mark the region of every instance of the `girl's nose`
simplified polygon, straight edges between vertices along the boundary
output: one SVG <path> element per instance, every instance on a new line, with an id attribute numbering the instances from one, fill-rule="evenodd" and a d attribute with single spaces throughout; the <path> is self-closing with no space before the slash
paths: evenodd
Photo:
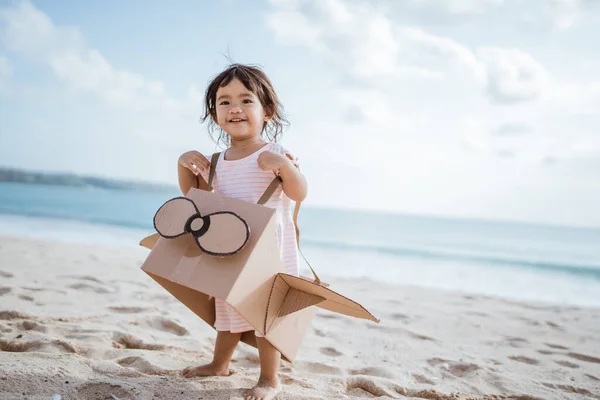
<path id="1" fill-rule="evenodd" d="M 240 106 L 234 105 L 232 105 L 232 106 L 229 110 L 230 113 L 240 113 L 242 111 Z"/>

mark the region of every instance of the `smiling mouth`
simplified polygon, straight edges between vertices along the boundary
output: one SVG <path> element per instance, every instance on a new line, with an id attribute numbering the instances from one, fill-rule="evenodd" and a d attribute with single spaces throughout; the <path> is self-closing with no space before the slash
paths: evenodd
<path id="1" fill-rule="evenodd" d="M 237 123 L 246 121 L 245 119 L 237 118 L 236 119 L 232 119 L 228 122 Z"/>

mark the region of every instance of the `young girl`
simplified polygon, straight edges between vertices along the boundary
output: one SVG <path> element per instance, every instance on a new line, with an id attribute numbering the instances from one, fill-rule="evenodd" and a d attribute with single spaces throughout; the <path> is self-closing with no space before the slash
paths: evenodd
<path id="1" fill-rule="evenodd" d="M 282 106 L 267 76 L 258 68 L 244 65 L 234 64 L 214 78 L 206 90 L 203 121 L 209 119 L 209 132 L 220 131 L 218 140 L 229 147 L 220 154 L 212 186 L 218 194 L 256 203 L 276 174 L 282 178 L 282 184 L 265 205 L 276 209 L 277 235 L 282 262 L 287 273 L 298 276 L 298 256 L 291 201 L 302 201 L 306 196 L 308 183 L 300 171 L 293 155 L 275 142 L 282 131 L 285 120 L 282 114 Z M 229 376 L 229 366 L 231 358 L 243 332 L 254 330 L 240 315 L 221 299 L 215 299 L 216 309 L 215 327 L 218 332 L 212 362 L 208 364 L 184 369 L 181 374 L 187 378 L 198 376 Z M 264 400 L 273 399 L 281 389 L 277 375 L 281 354 L 265 339 L 256 332 L 261 369 L 259 381 L 247 394 L 246 400 Z M 208 158 L 196 151 L 190 151 L 180 155 L 178 169 L 180 188 L 185 195 L 191 187 L 206 189 L 210 164 Z"/>

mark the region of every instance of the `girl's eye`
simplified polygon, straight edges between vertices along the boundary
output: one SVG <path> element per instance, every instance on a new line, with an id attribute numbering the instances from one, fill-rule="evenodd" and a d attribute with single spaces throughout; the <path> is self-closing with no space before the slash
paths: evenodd
<path id="1" fill-rule="evenodd" d="M 219 104 L 222 105 L 227 105 L 230 103 L 227 101 L 223 101 Z"/>
<path id="2" fill-rule="evenodd" d="M 247 99 L 243 100 L 244 105 L 245 104 L 249 104 L 253 102 L 252 101 L 248 99 Z"/>

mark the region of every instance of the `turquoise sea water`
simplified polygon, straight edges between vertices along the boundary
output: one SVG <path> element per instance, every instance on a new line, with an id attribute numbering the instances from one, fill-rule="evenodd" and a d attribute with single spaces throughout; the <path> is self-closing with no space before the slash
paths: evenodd
<path id="1" fill-rule="evenodd" d="M 345 278 L 366 278 L 382 282 L 416 285 L 519 299 L 588 306 L 600 306 L 600 229 L 546 226 L 526 224 L 465 220 L 403 215 L 316 209 L 304 207 L 299 217 L 303 252 L 321 275 Z M 77 243 L 96 243 L 140 249 L 137 245 L 140 238 L 153 232 L 152 219 L 155 212 L 166 200 L 179 194 L 175 192 L 154 193 L 6 183 L 0 183 L 0 234 L 51 239 Z"/>

